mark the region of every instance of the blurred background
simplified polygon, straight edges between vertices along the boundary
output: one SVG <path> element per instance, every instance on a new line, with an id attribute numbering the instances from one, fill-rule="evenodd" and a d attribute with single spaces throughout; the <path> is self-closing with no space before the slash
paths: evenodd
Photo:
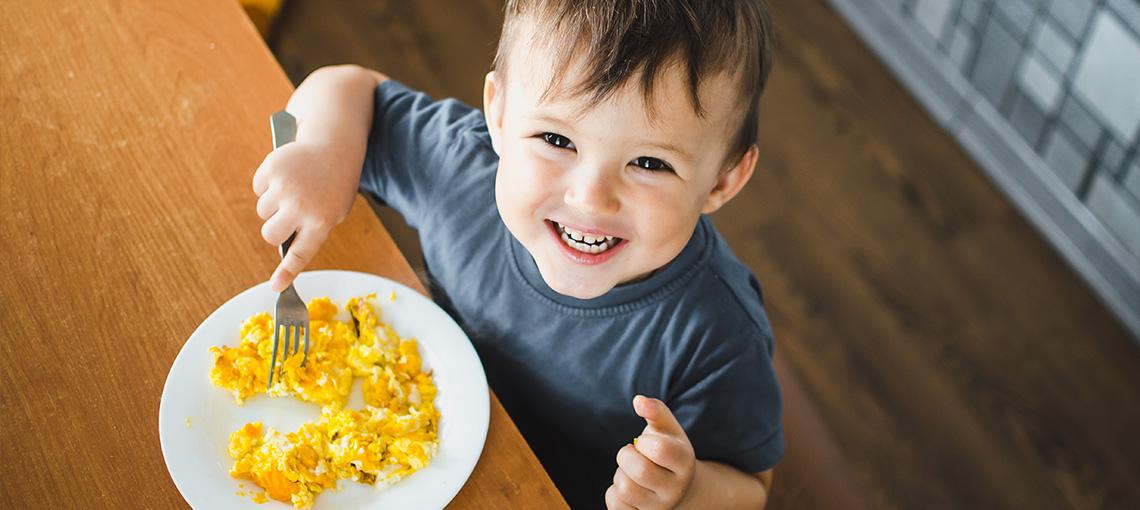
<path id="1" fill-rule="evenodd" d="M 1019 0 L 992 2 L 977 0 L 909 0 L 869 1 L 834 0 L 830 1 L 943 128 L 954 137 L 1131 330 L 1140 338 L 1140 73 L 1140 3 L 1136 0 Z"/>
<path id="2" fill-rule="evenodd" d="M 713 219 L 743 261 L 758 273 L 777 338 L 778 361 L 786 398 L 789 454 L 777 473 L 778 508 L 1140 508 L 1140 275 L 1140 0 L 769 0 L 777 35 L 776 66 L 761 104 L 760 165 L 752 183 Z M 294 84 L 324 64 L 353 63 L 371 67 L 437 98 L 454 97 L 477 107 L 500 29 L 502 4 L 496 0 L 287 0 L 244 1 L 244 5 Z M 421 263 L 417 240 L 397 215 L 377 205 L 378 213 L 414 266 Z"/>

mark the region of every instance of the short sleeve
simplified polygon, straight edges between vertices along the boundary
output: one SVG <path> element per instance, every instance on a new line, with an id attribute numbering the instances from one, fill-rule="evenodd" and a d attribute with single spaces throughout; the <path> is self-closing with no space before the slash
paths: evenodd
<path id="1" fill-rule="evenodd" d="M 668 404 L 688 435 L 698 459 L 719 461 L 751 474 L 774 467 L 784 454 L 784 440 L 781 423 L 782 401 L 771 358 L 764 346 L 772 343 L 754 328 L 746 328 L 739 339 L 708 339 L 715 343 L 699 357 L 702 361 L 690 369 L 681 380 L 676 394 L 670 397 Z"/>
<path id="2" fill-rule="evenodd" d="M 361 190 L 374 196 L 400 213 L 413 228 L 419 227 L 433 197 L 438 198 L 459 169 L 459 165 L 450 164 L 458 154 L 470 149 L 464 147 L 464 132 L 482 123 L 482 112 L 454 99 L 434 101 L 426 94 L 412 90 L 397 81 L 389 79 L 376 86 L 374 113 L 360 184 Z"/>

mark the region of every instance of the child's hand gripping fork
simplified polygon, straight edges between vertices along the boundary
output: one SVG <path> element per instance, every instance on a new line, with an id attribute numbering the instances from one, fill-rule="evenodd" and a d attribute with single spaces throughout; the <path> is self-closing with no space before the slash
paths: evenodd
<path id="1" fill-rule="evenodd" d="M 303 329 L 304 339 L 304 357 L 300 366 L 304 366 L 309 351 L 310 339 L 309 316 L 304 302 L 299 296 L 292 283 L 279 294 L 274 315 L 274 341 L 267 385 L 267 392 L 271 388 L 277 363 L 278 352 L 283 338 L 284 347 L 281 359 L 282 371 L 289 357 L 298 353 Z M 286 111 L 279 111 L 271 115 L 271 126 L 274 149 L 293 141 L 296 135 L 296 119 Z M 280 255 L 283 260 L 296 234 L 289 237 L 280 247 Z"/>

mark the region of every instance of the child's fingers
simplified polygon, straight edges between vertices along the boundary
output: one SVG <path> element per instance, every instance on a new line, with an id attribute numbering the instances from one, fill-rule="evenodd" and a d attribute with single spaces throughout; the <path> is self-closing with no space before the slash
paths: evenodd
<path id="1" fill-rule="evenodd" d="M 636 508 L 622 501 L 618 495 L 616 487 L 612 485 L 607 490 L 605 494 L 605 502 L 608 510 L 636 510 Z"/>
<path id="2" fill-rule="evenodd" d="M 620 449 L 617 455 L 617 463 L 620 469 L 631 479 L 642 487 L 655 492 L 667 488 L 673 478 L 673 473 L 663 467 L 658 465 L 642 454 L 632 445 L 627 445 Z"/>
<path id="3" fill-rule="evenodd" d="M 278 284 L 284 282 L 283 288 L 296 277 L 313 258 L 321 245 L 327 237 L 328 232 L 317 229 L 303 228 L 298 231 L 294 240 L 271 279 L 271 287 L 277 288 Z"/>
<path id="4" fill-rule="evenodd" d="M 676 474 L 684 473 L 693 463 L 695 459 L 695 455 L 690 444 L 682 439 L 671 436 L 655 434 L 646 434 L 639 437 L 634 447 L 637 451 L 654 463 Z"/>
<path id="5" fill-rule="evenodd" d="M 613 481 L 613 486 L 620 501 L 636 508 L 645 508 L 656 502 L 658 498 L 653 491 L 640 485 L 632 479 L 619 467 L 615 473 Z"/>
<path id="6" fill-rule="evenodd" d="M 261 229 L 261 235 L 266 242 L 272 245 L 277 246 L 281 244 L 291 235 L 297 230 L 297 222 L 292 214 L 287 211 L 280 211 L 267 220 L 263 225 Z"/>
<path id="7" fill-rule="evenodd" d="M 296 273 L 292 273 L 281 265 L 278 265 L 274 271 L 269 281 L 271 289 L 275 292 L 281 292 L 291 284 L 296 277 Z"/>
<path id="8" fill-rule="evenodd" d="M 268 191 L 263 194 L 261 194 L 257 202 L 256 209 L 258 216 L 263 220 L 267 220 L 275 214 L 279 208 L 279 203 L 275 191 Z"/>
<path id="9" fill-rule="evenodd" d="M 269 188 L 269 176 L 271 172 L 269 163 L 272 159 L 272 152 L 270 155 L 266 157 L 255 172 L 252 181 L 252 188 L 255 195 L 260 196 Z"/>
<path id="10" fill-rule="evenodd" d="M 687 436 L 683 428 L 673 414 L 664 403 L 657 399 L 636 395 L 633 400 L 633 405 L 637 414 L 645 419 L 649 427 L 652 431 L 667 435 L 683 438 L 687 441 Z"/>

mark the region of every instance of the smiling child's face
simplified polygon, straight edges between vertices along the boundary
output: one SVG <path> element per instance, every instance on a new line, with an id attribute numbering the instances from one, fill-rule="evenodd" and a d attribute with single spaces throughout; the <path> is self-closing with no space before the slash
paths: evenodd
<path id="1" fill-rule="evenodd" d="M 706 114 L 698 116 L 692 106 L 686 79 L 677 66 L 657 77 L 651 98 L 644 98 L 637 75 L 605 100 L 590 108 L 588 96 L 552 93 L 543 101 L 542 96 L 552 78 L 550 51 L 537 44 L 510 52 L 507 81 L 488 73 L 485 85 L 484 109 L 492 141 L 500 158 L 496 183 L 496 203 L 505 225 L 533 257 L 544 280 L 556 292 L 585 300 L 600 296 L 617 286 L 642 279 L 677 256 L 690 239 L 700 215 L 716 210 L 741 189 L 751 175 L 756 155 L 754 145 L 742 158 L 725 158 L 744 109 L 732 80 L 720 74 L 702 78 L 700 99 Z M 577 65 L 561 71 L 576 77 Z"/>

